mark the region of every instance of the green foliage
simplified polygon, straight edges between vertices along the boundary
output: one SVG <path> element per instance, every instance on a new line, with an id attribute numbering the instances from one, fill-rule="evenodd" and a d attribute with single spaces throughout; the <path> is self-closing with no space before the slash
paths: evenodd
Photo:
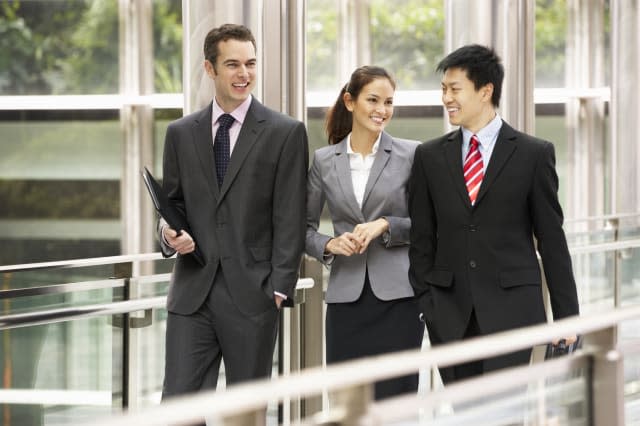
<path id="1" fill-rule="evenodd" d="M 88 2 L 82 17 L 82 22 L 75 26 L 70 38 L 66 41 L 69 45 L 66 56 L 59 59 L 57 64 L 61 72 L 61 84 L 57 85 L 55 93 L 87 93 L 104 94 L 118 92 L 119 75 L 118 52 L 119 43 L 117 2 L 101 1 Z"/>
<path id="2" fill-rule="evenodd" d="M 5 200 L 0 206 L 0 219 L 118 219 L 120 215 L 120 203 L 119 182 L 115 180 L 106 181 L 90 180 L 0 180 L 0 199 Z"/>
<path id="3" fill-rule="evenodd" d="M 335 86 L 337 78 L 338 56 L 337 58 L 338 42 L 337 38 L 338 30 L 338 17 L 337 6 L 327 7 L 327 0 L 309 0 L 307 8 L 306 48 L 307 72 L 307 85 L 309 90 L 317 90 Z"/>
<path id="4" fill-rule="evenodd" d="M 181 0 L 156 0 L 153 4 L 154 9 L 153 20 L 154 58 L 154 85 L 156 93 L 182 93 L 182 17 Z"/>
<path id="5" fill-rule="evenodd" d="M 420 89 L 434 89 L 433 85 L 438 84 L 439 80 L 434 73 L 437 62 L 442 58 L 444 49 L 444 12 L 441 0 L 398 0 L 391 2 L 383 0 L 371 0 L 371 36 L 372 62 L 377 65 L 385 67 L 394 74 L 399 88 L 403 90 Z"/>
<path id="6" fill-rule="evenodd" d="M 429 86 L 438 83 L 434 73 L 435 65 L 443 54 L 444 24 L 442 0 L 397 0 L 393 2 L 382 0 L 370 0 L 370 35 L 372 64 L 385 67 L 396 77 L 399 88 L 404 90 L 433 88 Z M 339 9 L 337 2 L 327 4 L 326 0 L 309 0 L 307 10 L 307 45 L 308 89 L 316 90 L 335 86 L 338 72 L 338 58 L 337 51 L 340 20 Z"/>
<path id="7" fill-rule="evenodd" d="M 60 71 L 57 64 L 61 58 L 66 56 L 69 48 L 68 41 L 72 32 L 72 23 L 79 21 L 83 11 L 84 3 L 72 2 L 48 2 L 45 8 L 42 2 L 32 1 L 25 2 L 2 0 L 0 4 L 0 91 L 7 94 L 23 95 L 52 93 L 56 74 Z"/>
<path id="8" fill-rule="evenodd" d="M 565 0 L 536 0 L 535 16 L 536 72 L 536 87 L 559 87 L 564 86 L 565 58 L 566 40 L 567 10 L 567 5 Z"/>
<path id="9" fill-rule="evenodd" d="M 119 19 L 118 2 L 111 0 L 35 1 L 21 1 L 0 0 L 0 93 L 9 95 L 50 94 L 96 94 L 117 93 L 119 89 Z M 182 58 L 181 2 L 177 0 L 158 0 L 153 2 L 154 11 L 153 20 L 154 54 L 156 58 L 154 65 L 155 90 L 162 93 L 181 92 Z"/>

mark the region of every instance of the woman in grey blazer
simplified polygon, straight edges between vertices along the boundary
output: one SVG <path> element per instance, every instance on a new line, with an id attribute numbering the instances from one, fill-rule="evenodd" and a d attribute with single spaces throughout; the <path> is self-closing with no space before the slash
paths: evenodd
<path id="1" fill-rule="evenodd" d="M 326 327 L 326 356 L 328 364 L 355 358 L 420 347 L 424 333 L 413 291 L 408 279 L 408 251 L 410 224 L 407 201 L 407 183 L 417 142 L 393 138 L 383 130 L 393 115 L 394 81 L 387 71 L 380 67 L 364 66 L 355 70 L 328 114 L 327 129 L 329 146 L 316 150 L 307 181 L 307 219 L 306 252 L 332 268 L 325 299 L 327 304 Z M 416 391 L 418 374 L 375 383 L 375 399 Z M 326 201 L 333 225 L 333 236 L 318 231 L 320 217 Z"/>

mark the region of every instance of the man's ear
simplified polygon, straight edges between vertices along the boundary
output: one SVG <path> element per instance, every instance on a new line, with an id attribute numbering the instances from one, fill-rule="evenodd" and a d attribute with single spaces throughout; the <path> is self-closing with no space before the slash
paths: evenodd
<path id="1" fill-rule="evenodd" d="M 493 83 L 487 83 L 486 85 L 482 87 L 483 96 L 483 100 L 487 100 L 490 102 L 492 99 L 494 87 Z"/>
<path id="2" fill-rule="evenodd" d="M 214 65 L 208 60 L 205 60 L 204 63 L 204 67 L 207 74 L 213 79 L 217 76 Z"/>

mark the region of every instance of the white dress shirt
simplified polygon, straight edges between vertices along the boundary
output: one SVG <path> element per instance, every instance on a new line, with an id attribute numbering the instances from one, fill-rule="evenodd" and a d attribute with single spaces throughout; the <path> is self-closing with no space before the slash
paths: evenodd
<path id="1" fill-rule="evenodd" d="M 347 137 L 347 153 L 349 157 L 352 182 L 355 196 L 360 208 L 362 208 L 362 203 L 366 186 L 379 146 L 381 135 L 379 135 L 372 148 L 372 152 L 368 155 L 364 156 L 359 153 L 354 152 L 351 146 L 351 132 Z"/>

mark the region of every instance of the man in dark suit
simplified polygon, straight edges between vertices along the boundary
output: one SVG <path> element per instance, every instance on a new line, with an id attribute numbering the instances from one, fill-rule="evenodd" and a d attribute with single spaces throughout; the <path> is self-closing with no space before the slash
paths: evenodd
<path id="1" fill-rule="evenodd" d="M 270 376 L 277 331 L 279 307 L 292 302 L 305 240 L 306 175 L 308 162 L 308 144 L 306 130 L 302 123 L 265 107 L 250 95 L 256 81 L 256 55 L 255 40 L 248 28 L 240 25 L 227 24 L 209 31 L 204 43 L 204 66 L 215 87 L 215 98 L 206 108 L 171 123 L 166 132 L 163 163 L 163 186 L 169 197 L 185 213 L 191 232 L 179 233 L 161 220 L 158 225 L 162 249 L 165 255 L 178 254 L 172 277 L 167 304 L 166 360 L 163 398 L 216 386 L 220 362 L 224 361 L 227 384 Z M 202 264 L 191 254 L 197 246 L 202 259 Z"/>
<path id="2" fill-rule="evenodd" d="M 434 345 L 545 322 L 540 269 L 536 254 L 536 242 L 544 267 L 554 319 L 558 319 L 579 314 L 577 294 L 567 242 L 562 228 L 563 214 L 557 195 L 558 185 L 553 144 L 517 131 L 504 122 L 497 113 L 504 73 L 500 60 L 492 49 L 477 45 L 467 45 L 451 53 L 439 63 L 437 70 L 442 73 L 442 99 L 451 124 L 461 126 L 457 130 L 423 144 L 417 148 L 410 179 L 409 208 L 412 223 L 410 253 L 410 280 L 417 294 L 431 341 Z M 496 369 L 529 362 L 531 348 L 506 355 L 440 369 L 444 384 Z M 576 336 L 569 336 L 566 344 L 574 343 Z"/>

